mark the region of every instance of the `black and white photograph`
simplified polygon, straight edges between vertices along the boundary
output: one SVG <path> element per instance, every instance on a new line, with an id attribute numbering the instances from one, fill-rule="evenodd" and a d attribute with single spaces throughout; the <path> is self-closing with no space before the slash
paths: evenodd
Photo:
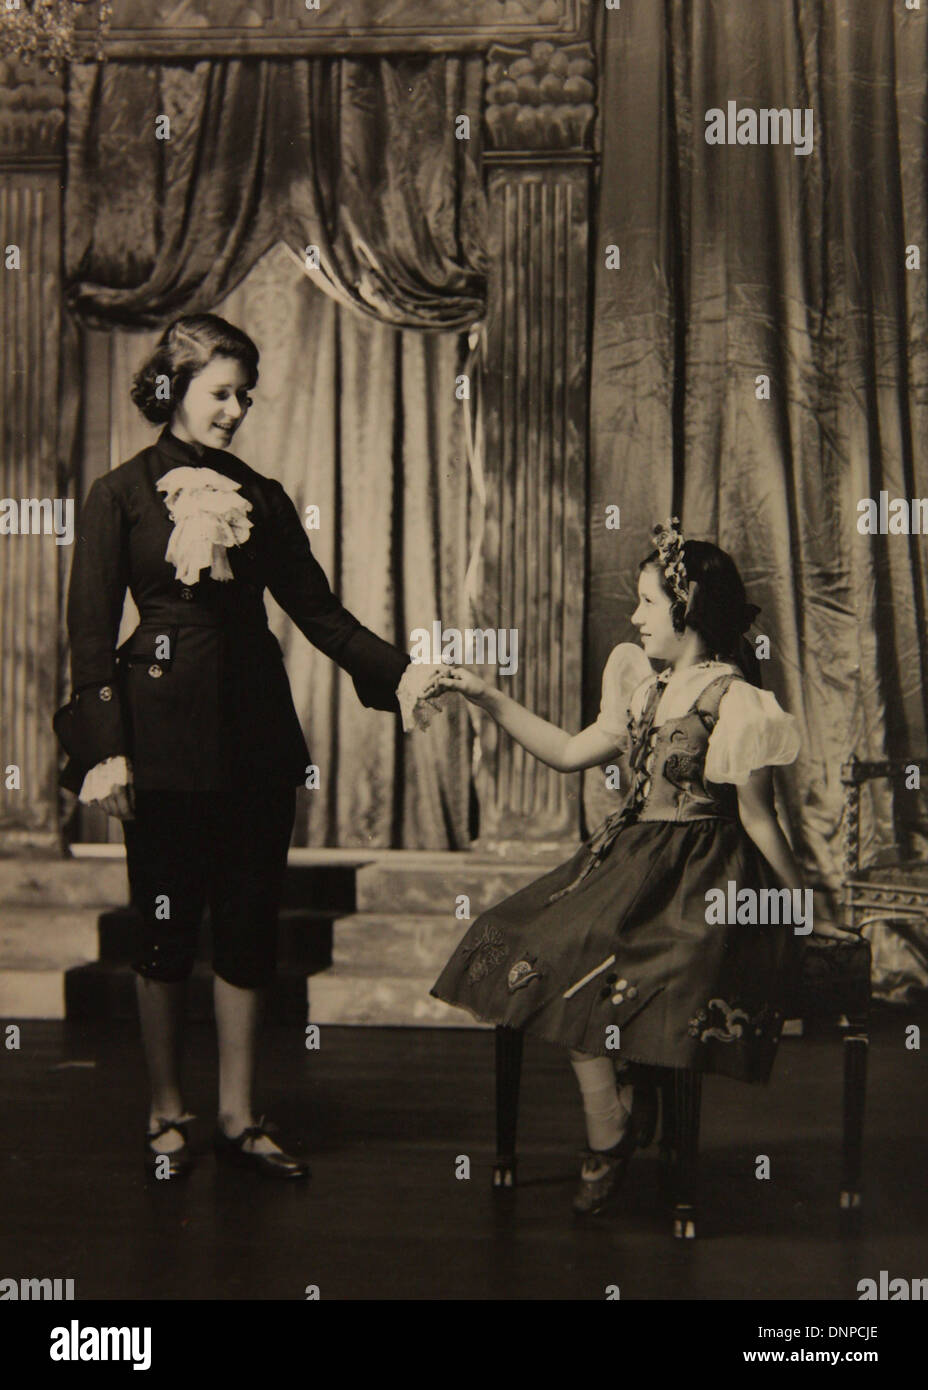
<path id="1" fill-rule="evenodd" d="M 901 1368 L 920 1303 L 928 1300 L 928 146 L 928 2 L 893 0 L 0 0 L 0 1303 L 0 1335 L 33 1365 L 176 1372 L 184 1337 L 207 1339 L 218 1374 L 275 1374 L 333 1314 L 292 1303 L 616 1303 L 606 1323 L 622 1370 L 685 1366 L 696 1335 L 722 1372 L 760 1362 Z M 238 1348 L 227 1314 L 240 1302 L 263 1304 Z"/>

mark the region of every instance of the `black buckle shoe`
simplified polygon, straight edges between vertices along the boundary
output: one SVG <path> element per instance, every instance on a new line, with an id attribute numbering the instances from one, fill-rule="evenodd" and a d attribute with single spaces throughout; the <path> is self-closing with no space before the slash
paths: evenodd
<path id="1" fill-rule="evenodd" d="M 174 1118 L 158 1116 L 156 1129 L 147 1129 L 145 1137 L 146 1161 L 146 1170 L 151 1177 L 161 1180 L 178 1178 L 188 1175 L 194 1165 L 188 1139 L 187 1126 L 196 1117 L 189 1115 Z M 158 1150 L 152 1147 L 153 1142 L 172 1129 L 180 1134 L 184 1142 L 179 1148 L 171 1151 Z M 166 1172 L 163 1162 L 166 1158 L 168 1163 Z"/>
<path id="2" fill-rule="evenodd" d="M 584 1150 L 580 1181 L 572 1203 L 576 1215 L 596 1215 L 608 1207 L 617 1193 L 636 1145 L 627 1129 L 621 1140 L 610 1150 L 602 1151 Z M 599 1175 L 593 1178 L 584 1176 L 584 1172 L 594 1163 L 602 1169 Z"/>
<path id="3" fill-rule="evenodd" d="M 217 1157 L 257 1172 L 266 1177 L 277 1179 L 305 1179 L 311 1175 L 308 1163 L 281 1149 L 267 1153 L 246 1151 L 244 1147 L 248 1140 L 266 1136 L 276 1143 L 277 1126 L 265 1121 L 263 1115 L 256 1125 L 246 1127 L 237 1137 L 229 1138 L 218 1125 L 213 1143 Z"/>
<path id="4" fill-rule="evenodd" d="M 582 1216 L 598 1214 L 609 1207 L 619 1190 L 630 1160 L 636 1148 L 645 1148 L 652 1142 L 656 1126 L 657 1090 L 647 1085 L 635 1084 L 631 1109 L 622 1138 L 611 1149 L 603 1151 L 584 1150 L 580 1182 L 572 1204 L 575 1213 Z M 594 1179 L 583 1176 L 584 1170 L 594 1162 L 603 1169 Z"/>

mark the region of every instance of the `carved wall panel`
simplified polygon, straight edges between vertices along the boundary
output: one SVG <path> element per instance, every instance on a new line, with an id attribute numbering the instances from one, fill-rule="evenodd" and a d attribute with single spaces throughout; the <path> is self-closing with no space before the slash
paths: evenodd
<path id="1" fill-rule="evenodd" d="M 55 534 L 35 533 L 36 518 L 44 512 L 22 510 L 22 500 L 53 503 L 59 496 L 57 441 L 60 310 L 60 139 L 63 116 L 62 83 L 40 70 L 4 63 L 6 82 L 0 91 L 0 496 L 16 504 L 5 508 L 0 544 L 0 789 L 0 849 L 53 848 L 57 845 L 57 746 L 49 720 L 58 702 L 59 632 L 59 569 L 66 562 L 67 546 L 56 544 Z M 8 788 L 7 767 L 18 767 L 20 788 Z"/>
<path id="2" fill-rule="evenodd" d="M 308 8 L 304 0 L 114 0 L 106 51 L 113 57 L 252 55 L 381 52 L 423 52 L 480 50 L 501 39 L 585 37 L 590 27 L 590 0 L 319 0 L 318 8 Z M 87 51 L 92 48 L 93 14 L 82 20 Z"/>
<path id="3" fill-rule="evenodd" d="M 499 686 L 542 717 L 566 728 L 580 728 L 585 552 L 588 347 L 588 236 L 592 163 L 593 57 L 590 45 L 538 42 L 520 47 L 493 46 L 488 55 L 486 107 L 488 191 L 492 241 L 487 334 L 488 354 L 485 419 L 488 504 L 483 545 L 483 619 L 489 626 L 519 630 L 519 669 L 513 677 L 499 676 Z M 529 755 L 487 718 L 481 722 L 481 761 L 477 778 L 482 849 L 532 842 L 560 846 L 576 843 L 579 827 L 579 777 L 564 777 Z"/>

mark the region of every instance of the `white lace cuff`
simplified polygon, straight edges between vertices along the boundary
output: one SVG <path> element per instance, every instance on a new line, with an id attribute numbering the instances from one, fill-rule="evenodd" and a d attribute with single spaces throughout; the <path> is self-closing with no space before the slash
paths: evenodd
<path id="1" fill-rule="evenodd" d="M 120 755 L 108 758 L 92 767 L 84 778 L 79 795 L 80 801 L 86 804 L 104 799 L 118 786 L 131 784 L 132 780 L 131 762 L 124 756 Z"/>

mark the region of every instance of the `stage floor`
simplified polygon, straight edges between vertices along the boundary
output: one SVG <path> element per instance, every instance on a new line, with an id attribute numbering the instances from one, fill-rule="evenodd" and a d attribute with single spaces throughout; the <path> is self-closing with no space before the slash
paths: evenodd
<path id="1" fill-rule="evenodd" d="M 865 1148 L 864 1223 L 860 1236 L 841 1240 L 837 1223 L 841 1106 L 841 1046 L 837 1038 L 785 1039 L 768 1089 L 710 1078 L 703 1089 L 701 1237 L 692 1243 L 673 1242 L 661 1194 L 656 1147 L 636 1156 L 628 1171 L 622 1212 L 583 1227 L 569 1211 L 583 1141 L 581 1109 L 566 1055 L 544 1044 L 527 1043 L 520 1128 L 521 1182 L 514 1194 L 493 1193 L 493 1034 L 466 1030 L 323 1028 L 320 1051 L 307 1051 L 299 1028 L 269 1027 L 263 1039 L 259 1106 L 291 1136 L 301 1136 L 314 1170 L 309 1183 L 276 1184 L 244 1171 L 218 1169 L 209 1146 L 216 1098 L 216 1048 L 210 1025 L 190 1025 L 187 1042 L 187 1105 L 200 1117 L 193 1134 L 201 1154 L 193 1176 L 178 1184 L 146 1182 L 141 1151 L 147 1092 L 137 1026 L 23 1022 L 20 1051 L 0 1050 L 2 1226 L 0 1233 L 0 1277 L 73 1277 L 76 1299 L 303 1299 L 312 1284 L 323 1299 L 603 1299 L 608 1285 L 619 1285 L 622 1299 L 857 1299 L 858 1279 L 924 1275 L 928 1225 L 923 1149 L 928 1132 L 926 1053 L 904 1047 L 906 1013 L 876 1021 L 871 1051 Z M 770 1155 L 771 1180 L 753 1176 L 760 1153 Z M 470 1180 L 455 1177 L 456 1159 L 470 1157 Z"/>

